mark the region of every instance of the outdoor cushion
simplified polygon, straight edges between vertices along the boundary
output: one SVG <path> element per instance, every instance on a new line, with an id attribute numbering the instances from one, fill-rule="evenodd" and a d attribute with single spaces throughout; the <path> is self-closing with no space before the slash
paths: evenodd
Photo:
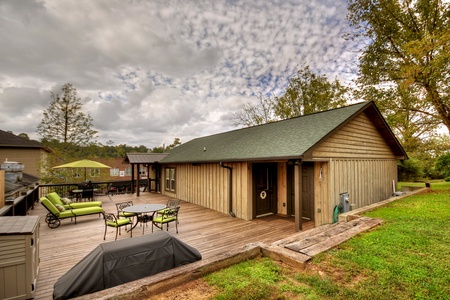
<path id="1" fill-rule="evenodd" d="M 65 211 L 65 209 L 62 205 L 58 204 L 55 204 L 55 207 L 61 212 Z"/>
<path id="2" fill-rule="evenodd" d="M 127 224 L 132 224 L 130 220 L 131 219 L 126 218 L 124 219 L 117 219 L 117 222 L 112 221 L 106 222 L 107 224 L 107 226 L 115 227 L 119 227 Z"/>
<path id="3" fill-rule="evenodd" d="M 61 201 L 65 204 L 63 205 L 68 205 L 72 203 L 72 201 L 70 199 L 66 198 L 61 198 Z"/>
<path id="4" fill-rule="evenodd" d="M 41 204 L 43 204 L 53 215 L 58 216 L 59 216 L 60 212 L 53 204 L 49 199 L 45 197 L 41 197 L 40 200 Z"/>
<path id="5" fill-rule="evenodd" d="M 88 202 L 79 202 L 71 203 L 68 205 L 64 207 L 67 209 L 76 209 L 92 207 L 102 207 L 102 202 L 100 201 L 90 201 Z"/>
<path id="6" fill-rule="evenodd" d="M 64 204 L 61 200 L 60 196 L 55 192 L 53 192 L 46 195 L 46 197 L 55 205 L 57 204 L 64 205 Z"/>
<path id="7" fill-rule="evenodd" d="M 98 206 L 88 207 L 73 209 L 71 210 L 74 215 L 76 216 L 89 215 L 89 214 L 102 213 L 104 212 L 103 208 L 102 208 Z"/>
<path id="8" fill-rule="evenodd" d="M 165 218 L 161 217 L 163 216 L 153 217 L 153 222 L 158 223 L 166 223 L 171 222 L 176 220 L 176 217 L 175 216 L 171 217 L 163 217 Z"/>

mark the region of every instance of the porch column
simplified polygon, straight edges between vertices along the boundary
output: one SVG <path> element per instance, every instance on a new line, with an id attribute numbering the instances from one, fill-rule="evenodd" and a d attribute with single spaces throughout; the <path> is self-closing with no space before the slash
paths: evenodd
<path id="1" fill-rule="evenodd" d="M 302 164 L 298 165 L 296 164 L 294 168 L 294 193 L 295 213 L 294 211 L 295 217 L 295 231 L 301 231 L 302 229 L 302 201 L 301 197 L 302 191 L 301 192 L 302 180 Z"/>

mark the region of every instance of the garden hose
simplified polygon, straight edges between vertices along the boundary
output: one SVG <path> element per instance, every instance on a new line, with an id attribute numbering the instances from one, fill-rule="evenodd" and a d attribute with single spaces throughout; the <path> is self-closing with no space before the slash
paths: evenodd
<path id="1" fill-rule="evenodd" d="M 343 213 L 344 209 L 343 205 L 342 204 L 341 202 L 339 205 L 336 205 L 333 211 L 333 223 L 337 223 L 338 221 L 338 217 L 340 213 Z"/>

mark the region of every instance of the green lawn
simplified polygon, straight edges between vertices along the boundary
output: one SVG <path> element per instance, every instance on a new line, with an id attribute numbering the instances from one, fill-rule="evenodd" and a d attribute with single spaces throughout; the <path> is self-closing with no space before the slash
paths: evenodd
<path id="1" fill-rule="evenodd" d="M 209 275 L 203 279 L 216 290 L 210 299 L 450 299 L 450 183 L 442 182 L 431 182 L 432 191 L 404 198 L 366 214 L 366 216 L 383 219 L 384 223 L 370 232 L 363 233 L 342 244 L 337 248 L 317 256 L 304 271 L 292 270 L 269 259 L 263 258 L 242 263 Z M 413 184 L 401 182 L 399 186 Z"/>

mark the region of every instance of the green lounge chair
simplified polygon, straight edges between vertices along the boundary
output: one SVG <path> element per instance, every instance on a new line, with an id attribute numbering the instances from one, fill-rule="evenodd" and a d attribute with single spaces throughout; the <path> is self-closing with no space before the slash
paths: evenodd
<path id="1" fill-rule="evenodd" d="M 101 201 L 97 201 L 77 202 L 70 202 L 64 203 L 58 193 L 54 192 L 47 194 L 46 196 L 53 204 L 54 205 L 58 204 L 63 206 L 66 209 L 75 209 L 89 207 L 95 207 L 95 206 L 99 207 L 103 206 Z"/>
<path id="2" fill-rule="evenodd" d="M 45 221 L 50 228 L 57 228 L 60 224 L 62 219 L 70 218 L 74 218 L 76 224 L 77 217 L 87 215 L 98 214 L 100 215 L 104 213 L 103 207 L 97 206 L 87 207 L 81 208 L 77 208 L 71 209 L 73 208 L 66 209 L 60 204 L 55 205 L 46 197 L 40 197 L 40 203 L 50 212 L 46 216 Z"/>

